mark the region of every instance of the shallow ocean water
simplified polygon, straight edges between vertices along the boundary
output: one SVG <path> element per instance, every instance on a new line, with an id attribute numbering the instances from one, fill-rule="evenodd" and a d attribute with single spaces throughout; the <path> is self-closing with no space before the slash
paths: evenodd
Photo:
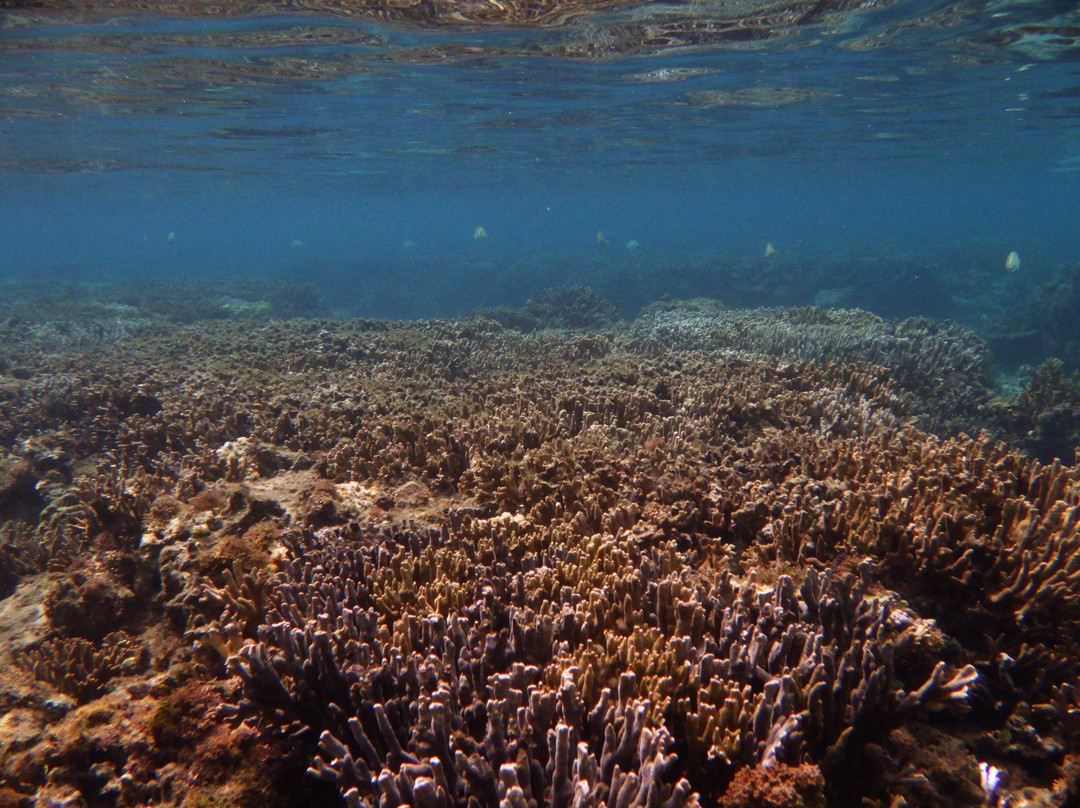
<path id="1" fill-rule="evenodd" d="M 833 303 L 873 308 L 886 316 L 919 312 L 973 322 L 1016 295 L 979 296 L 990 286 L 1038 285 L 1060 276 L 1080 258 L 1075 14 L 1066 4 L 943 2 L 606 4 L 492 4 L 423 7 L 273 6 L 107 5 L 5 5 L 0 30 L 0 274 L 73 282 L 249 276 L 312 282 L 340 315 L 407 317 L 458 315 L 482 306 L 520 304 L 534 291 L 584 282 L 602 290 L 628 314 L 660 296 L 711 296 L 740 305 Z M 800 268 L 861 260 L 864 291 L 845 295 L 852 279 L 817 272 L 812 284 L 777 283 L 772 290 L 748 287 L 731 268 L 764 256 L 766 245 Z M 905 284 L 890 283 L 897 259 L 924 270 Z M 1006 256 L 1015 249 L 1023 260 L 1018 274 L 1005 271 Z"/>

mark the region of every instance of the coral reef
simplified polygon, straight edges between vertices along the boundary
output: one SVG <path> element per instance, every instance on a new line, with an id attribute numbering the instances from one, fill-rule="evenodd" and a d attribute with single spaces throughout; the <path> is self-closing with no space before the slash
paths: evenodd
<path id="1" fill-rule="evenodd" d="M 1060 360 L 1050 359 L 1035 368 L 1021 367 L 1022 384 L 1019 392 L 1004 408 L 1001 419 L 1007 432 L 1017 436 L 1018 441 L 1029 453 L 1048 462 L 1054 458 L 1071 459 L 1080 446 L 1080 370 L 1067 375 Z"/>
<path id="2" fill-rule="evenodd" d="M 380 793 L 401 803 L 424 804 L 416 785 L 426 778 L 436 803 L 502 800 L 532 802 L 645 805 L 653 788 L 662 804 L 696 805 L 695 791 L 715 801 L 737 766 L 823 761 L 830 766 L 909 710 L 936 709 L 964 700 L 977 675 L 972 667 L 947 675 L 943 662 L 911 693 L 893 692 L 895 665 L 914 634 L 882 599 L 866 599 L 862 580 L 852 590 L 810 570 L 799 589 L 786 575 L 767 591 L 748 583 L 737 589 L 726 571 L 689 587 L 675 577 L 682 566 L 674 549 L 579 535 L 572 528 L 529 535 L 515 519 L 498 517 L 486 522 L 466 519 L 439 531 L 344 537 L 329 529 L 290 549 L 290 560 L 273 579 L 266 616 L 255 637 L 230 658 L 231 670 L 244 681 L 243 699 L 227 712 L 271 723 L 296 742 L 319 737 L 312 772 L 336 784 L 350 804 L 377 803 Z M 220 621 L 234 632 L 238 615 L 227 607 Z M 678 768 L 670 754 L 685 743 Z"/>
<path id="3" fill-rule="evenodd" d="M 614 807 L 979 805 L 1075 799 L 1080 716 L 1080 469 L 1059 461 L 1044 462 L 984 435 L 933 433 L 978 414 L 987 399 L 985 347 L 960 328 L 816 309 L 746 312 L 661 306 L 622 329 L 523 333 L 486 318 L 405 324 L 367 321 L 207 322 L 116 339 L 107 350 L 34 351 L 32 337 L 6 350 L 25 377 L 0 389 L 0 783 L 10 801 L 96 806 L 345 804 L 351 806 Z M 1062 378 L 1046 370 L 1022 400 L 1053 410 Z"/>
<path id="4" fill-rule="evenodd" d="M 505 307 L 479 310 L 476 315 L 495 320 L 504 326 L 526 332 L 548 329 L 601 329 L 613 325 L 617 320 L 617 314 L 614 306 L 592 288 L 578 286 L 548 289 L 530 297 L 520 309 Z"/>
<path id="5" fill-rule="evenodd" d="M 961 428 L 990 425 L 980 414 L 990 400 L 990 370 L 986 345 L 976 334 L 956 325 L 939 323 L 923 318 L 911 318 L 892 323 L 867 312 L 807 308 L 712 312 L 695 308 L 651 311 L 634 323 L 632 346 L 649 352 L 670 345 L 682 350 L 721 350 L 768 355 L 819 363 L 836 361 L 885 367 L 899 391 L 910 393 L 913 412 L 924 417 L 925 425 L 936 431 L 950 433 Z"/>
<path id="6" fill-rule="evenodd" d="M 987 326 L 988 338 L 1005 365 L 1015 368 L 1022 364 L 1033 364 L 1055 357 L 1063 361 L 1067 367 L 1074 370 L 1080 366 L 1080 344 L 1075 325 L 1080 314 L 1080 265 L 1073 264 L 1053 272 L 1042 273 L 1036 278 L 1017 277 L 1008 284 L 1009 305 L 991 308 L 995 312 Z"/>
<path id="7" fill-rule="evenodd" d="M 82 702 L 89 701 L 105 692 L 108 680 L 122 674 L 131 675 L 144 670 L 148 661 L 146 648 L 123 632 L 114 632 L 103 637 L 100 647 L 82 638 L 59 637 L 48 641 L 35 648 L 24 651 L 15 661 L 38 679 Z"/>

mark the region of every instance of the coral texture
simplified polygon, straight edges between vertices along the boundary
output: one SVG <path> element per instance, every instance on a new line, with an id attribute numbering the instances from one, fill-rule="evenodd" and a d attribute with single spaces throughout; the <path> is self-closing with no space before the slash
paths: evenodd
<path id="1" fill-rule="evenodd" d="M 968 419 L 986 399 L 984 349 L 966 332 L 915 320 L 893 325 L 861 313 L 790 310 L 738 313 L 660 309 L 619 330 L 520 334 L 487 319 L 417 323 L 217 322 L 109 337 L 108 350 L 37 352 L 32 336 L 7 348 L 23 379 L 0 388 L 0 788 L 17 801 L 95 806 L 228 804 L 531 808 L 750 806 L 974 805 L 1074 793 L 1080 726 L 1080 469 L 1033 458 L 987 436 L 926 432 Z"/>

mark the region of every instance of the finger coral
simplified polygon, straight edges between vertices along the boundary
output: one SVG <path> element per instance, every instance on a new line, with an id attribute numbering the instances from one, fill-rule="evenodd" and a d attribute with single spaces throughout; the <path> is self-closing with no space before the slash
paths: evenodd
<path id="1" fill-rule="evenodd" d="M 88 701 L 104 693 L 111 678 L 123 675 L 132 675 L 143 671 L 148 663 L 148 650 L 132 637 L 122 632 L 115 632 L 106 636 L 99 646 L 80 638 L 56 638 L 42 643 L 39 647 L 26 650 L 16 658 L 17 664 L 29 672 L 36 678 L 81 701 Z"/>
<path id="2" fill-rule="evenodd" d="M 897 794 L 921 805 L 982 805 L 990 765 L 997 800 L 1029 788 L 1053 792 L 1079 750 L 1080 471 L 1027 456 L 983 433 L 935 435 L 924 427 L 964 421 L 984 398 L 985 352 L 971 335 L 917 320 L 894 325 L 859 313 L 782 310 L 758 313 L 655 311 L 620 331 L 522 334 L 485 319 L 420 323 L 221 322 L 135 338 L 91 358 L 42 357 L 22 388 L 4 391 L 0 563 L 9 596 L 0 601 L 0 654 L 15 654 L 12 702 L 47 727 L 0 765 L 0 784 L 23 796 L 110 805 L 197 800 L 209 788 L 251 805 L 271 794 L 276 806 L 327 800 L 352 806 L 691 808 L 715 805 L 890 805 Z M 93 715 L 125 715 L 90 759 L 65 746 L 62 784 L 35 775 L 57 758 L 48 733 L 75 739 Z M 35 627 L 20 637 L 7 609 Z"/>

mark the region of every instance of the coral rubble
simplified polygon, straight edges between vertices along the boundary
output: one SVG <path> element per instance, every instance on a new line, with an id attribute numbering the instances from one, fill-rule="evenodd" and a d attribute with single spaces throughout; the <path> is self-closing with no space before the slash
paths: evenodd
<path id="1" fill-rule="evenodd" d="M 918 320 L 893 325 L 861 313 L 800 310 L 741 313 L 658 309 L 622 330 L 520 333 L 487 319 L 400 324 L 368 321 L 207 322 L 118 337 L 93 349 L 11 355 L 24 377 L 0 388 L 0 785 L 8 802 L 97 806 L 233 804 L 528 808 L 749 806 L 970 805 L 1076 800 L 1080 725 L 1080 469 L 1039 461 L 985 435 L 933 434 L 976 413 L 986 400 L 984 348 L 963 331 Z"/>

